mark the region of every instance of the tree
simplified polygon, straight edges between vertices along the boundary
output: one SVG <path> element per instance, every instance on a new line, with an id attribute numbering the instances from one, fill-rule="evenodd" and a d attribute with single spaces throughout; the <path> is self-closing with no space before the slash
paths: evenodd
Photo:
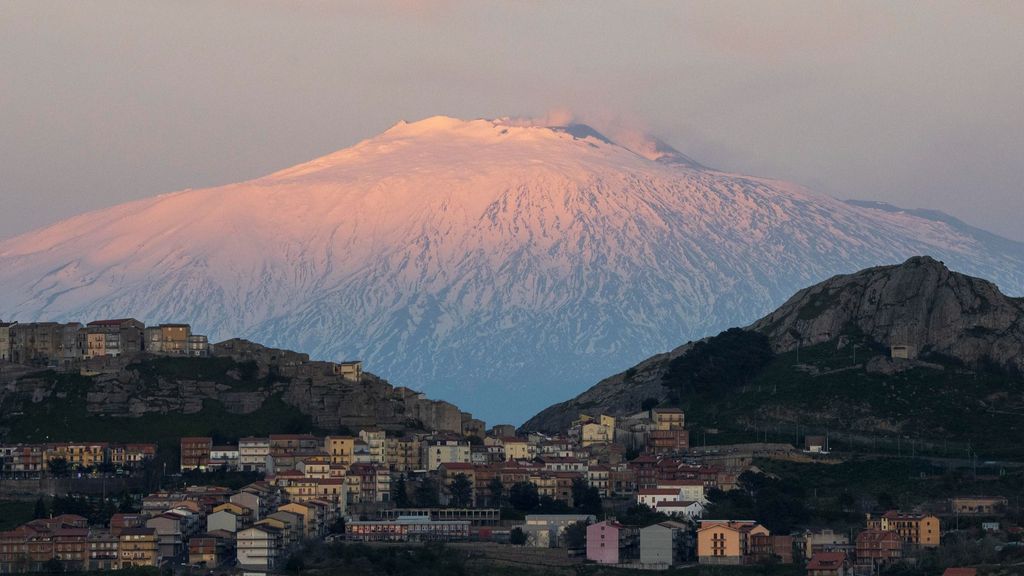
<path id="1" fill-rule="evenodd" d="M 572 495 L 575 509 L 581 513 L 586 514 L 599 515 L 602 511 L 602 500 L 599 492 L 596 488 L 589 485 L 586 481 L 581 478 L 577 478 L 573 480 L 572 489 Z"/>
<path id="2" fill-rule="evenodd" d="M 527 541 L 527 535 L 521 528 L 517 527 L 512 529 L 510 533 L 510 543 L 514 545 L 521 546 L 525 545 Z"/>
<path id="3" fill-rule="evenodd" d="M 641 406 L 641 411 L 647 411 L 657 407 L 659 403 L 660 403 L 658 399 L 652 397 L 648 397 L 642 401 Z"/>
<path id="4" fill-rule="evenodd" d="M 50 474 L 55 477 L 68 477 L 71 471 L 71 468 L 68 462 L 65 458 L 54 458 L 49 460 L 48 467 Z"/>
<path id="5" fill-rule="evenodd" d="M 65 572 L 63 563 L 57 558 L 53 557 L 42 564 L 42 568 L 44 573 L 52 574 L 61 573 Z"/>
<path id="6" fill-rule="evenodd" d="M 566 527 L 564 535 L 566 547 L 570 550 L 577 550 L 586 548 L 586 540 L 587 528 L 590 522 L 584 521 L 578 521 Z"/>
<path id="7" fill-rule="evenodd" d="M 415 499 L 417 506 L 428 508 L 438 506 L 439 502 L 438 493 L 438 487 L 436 482 L 431 476 L 424 476 L 421 480 L 416 489 L 415 495 Z"/>
<path id="8" fill-rule="evenodd" d="M 48 515 L 46 505 L 44 499 L 41 497 L 36 500 L 33 516 L 36 519 L 46 518 Z"/>
<path id="9" fill-rule="evenodd" d="M 406 508 L 410 506 L 410 500 L 408 494 L 407 484 L 405 474 L 400 474 L 398 477 L 392 490 L 392 500 L 396 508 Z"/>
<path id="10" fill-rule="evenodd" d="M 492 505 L 500 508 L 504 497 L 504 485 L 500 477 L 495 476 L 488 484 L 488 488 L 492 499 Z"/>
<path id="11" fill-rule="evenodd" d="M 527 481 L 515 483 L 509 490 L 509 502 L 515 510 L 524 511 L 531 511 L 537 508 L 539 501 L 538 491 L 536 485 Z"/>
<path id="12" fill-rule="evenodd" d="M 721 396 L 747 383 L 765 367 L 774 357 L 768 338 L 762 334 L 737 328 L 732 328 L 709 339 L 695 343 L 689 351 L 671 361 L 662 382 L 679 396 L 681 392 Z"/>
<path id="13" fill-rule="evenodd" d="M 468 507 L 471 503 L 473 486 L 467 475 L 463 473 L 459 473 L 453 479 L 449 487 L 449 491 L 451 499 L 451 504 L 456 507 Z"/>

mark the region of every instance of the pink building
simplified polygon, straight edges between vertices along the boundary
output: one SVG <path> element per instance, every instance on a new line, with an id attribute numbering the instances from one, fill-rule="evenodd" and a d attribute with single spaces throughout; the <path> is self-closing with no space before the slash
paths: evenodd
<path id="1" fill-rule="evenodd" d="M 587 559 L 603 564 L 619 564 L 635 557 L 638 551 L 638 530 L 633 527 L 627 527 L 613 520 L 609 520 L 590 525 L 587 529 Z"/>

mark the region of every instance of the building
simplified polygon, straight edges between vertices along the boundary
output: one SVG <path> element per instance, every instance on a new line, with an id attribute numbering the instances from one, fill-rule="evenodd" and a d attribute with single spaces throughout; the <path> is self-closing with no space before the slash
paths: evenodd
<path id="1" fill-rule="evenodd" d="M 324 441 L 324 449 L 329 456 L 331 464 L 339 464 L 347 467 L 354 463 L 355 438 L 351 436 L 327 436 Z"/>
<path id="2" fill-rule="evenodd" d="M 344 361 L 336 364 L 334 369 L 336 374 L 340 375 L 343 379 L 355 382 L 358 382 L 362 380 L 362 361 Z"/>
<path id="3" fill-rule="evenodd" d="M 813 453 L 828 453 L 828 448 L 827 437 L 819 435 L 807 435 L 805 438 L 805 451 Z"/>
<path id="4" fill-rule="evenodd" d="M 564 537 L 566 528 L 574 524 L 582 522 L 588 525 L 596 521 L 596 517 L 592 515 L 566 514 L 532 514 L 525 517 L 525 523 L 520 527 L 527 536 L 526 546 L 546 548 L 560 548 L 565 546 Z"/>
<path id="5" fill-rule="evenodd" d="M 215 568 L 220 566 L 233 555 L 232 540 L 225 534 L 206 534 L 190 538 L 188 545 L 188 563 L 194 566 L 202 566 L 208 568 Z"/>
<path id="6" fill-rule="evenodd" d="M 689 526 L 680 522 L 670 521 L 665 521 L 645 527 L 640 529 L 640 563 L 646 567 L 670 568 L 686 560 L 688 555 L 687 538 L 689 534 Z"/>
<path id="7" fill-rule="evenodd" d="M 144 348 L 144 337 L 145 327 L 143 323 L 131 318 L 121 319 L 99 320 L 90 322 L 85 326 L 86 340 L 86 346 L 82 351 L 84 358 L 89 358 L 107 356 L 115 357 L 122 356 L 130 356 L 141 353 Z"/>
<path id="8" fill-rule="evenodd" d="M 265 471 L 267 466 L 267 459 L 270 454 L 270 442 L 269 438 L 247 437 L 239 439 L 239 444 L 238 448 L 239 456 L 239 466 L 242 471 Z"/>
<path id="9" fill-rule="evenodd" d="M 460 541 L 469 539 L 470 522 L 463 520 L 434 520 L 425 516 L 401 516 L 392 520 L 360 521 L 353 520 L 345 524 L 345 539 L 353 541 L 410 542 L 425 542 L 432 541 L 443 542 Z"/>
<path id="10" fill-rule="evenodd" d="M 638 557 L 638 532 L 636 528 L 625 526 L 613 520 L 608 520 L 592 524 L 587 527 L 587 559 L 602 564 L 620 564 Z"/>
<path id="11" fill-rule="evenodd" d="M 135 527 L 122 529 L 118 536 L 118 544 L 120 559 L 120 565 L 122 569 L 139 566 L 159 566 L 160 558 L 158 551 L 158 537 L 155 529 L 146 527 Z"/>
<path id="12" fill-rule="evenodd" d="M 378 429 L 364 429 L 359 431 L 359 438 L 366 443 L 369 451 L 371 463 L 380 464 L 386 463 L 386 434 L 384 430 Z"/>
<path id="13" fill-rule="evenodd" d="M 239 566 L 244 570 L 275 570 L 283 563 L 285 552 L 283 530 L 267 525 L 257 525 L 241 531 L 236 535 L 236 558 Z"/>
<path id="14" fill-rule="evenodd" d="M 813 555 L 806 566 L 807 576 L 846 576 L 853 573 L 849 569 L 846 553 L 842 552 L 820 552 Z"/>
<path id="15" fill-rule="evenodd" d="M 448 439 L 450 440 L 430 440 L 422 443 L 422 461 L 428 471 L 436 471 L 441 464 L 450 463 L 471 463 L 471 449 L 468 441 Z"/>
<path id="16" fill-rule="evenodd" d="M 213 445 L 212 438 L 208 437 L 182 437 L 180 441 L 180 467 L 182 471 L 195 470 L 205 471 L 210 466 L 211 454 Z"/>
<path id="17" fill-rule="evenodd" d="M 803 548 L 802 552 L 805 558 L 810 558 L 820 552 L 835 552 L 839 551 L 852 553 L 853 549 L 850 544 L 848 536 L 844 534 L 837 533 L 830 529 L 823 529 L 815 531 L 808 531 L 803 534 Z"/>
<path id="18" fill-rule="evenodd" d="M 885 565 L 902 558 L 903 544 L 897 532 L 874 529 L 868 529 L 859 533 L 856 538 L 856 561 L 858 565 L 875 566 Z"/>
<path id="19" fill-rule="evenodd" d="M 905 513 L 897 511 L 889 511 L 877 517 L 867 513 L 867 528 L 871 529 L 894 532 L 898 534 L 903 542 L 916 546 L 927 547 L 938 547 L 940 543 L 940 522 L 936 516 L 913 513 Z"/>
<path id="20" fill-rule="evenodd" d="M 651 410 L 651 418 L 654 430 L 659 430 L 663 431 L 670 430 L 680 430 L 684 429 L 685 419 L 684 412 L 678 408 L 655 408 Z"/>
<path id="21" fill-rule="evenodd" d="M 145 351 L 156 354 L 186 356 L 189 348 L 189 336 L 191 336 L 191 327 L 187 324 L 161 324 L 157 326 L 145 328 L 144 333 L 145 343 L 144 347 Z"/>
<path id="22" fill-rule="evenodd" d="M 1005 510 L 1008 504 L 1008 500 L 1004 497 L 965 496 L 961 496 L 950 499 L 950 511 L 956 514 L 967 515 L 989 515 L 998 514 Z"/>
<path id="23" fill-rule="evenodd" d="M 17 322 L 5 323 L 7 322 L 0 322 L 0 362 L 9 362 L 12 360 L 11 353 L 12 342 L 11 335 L 12 328 L 16 326 Z"/>
<path id="24" fill-rule="evenodd" d="M 208 337 L 204 335 L 192 334 L 187 337 L 186 343 L 187 355 L 191 357 L 208 357 L 210 354 L 210 349 Z"/>
<path id="25" fill-rule="evenodd" d="M 756 535 L 771 535 L 767 529 L 753 521 L 743 520 L 701 520 L 697 535 L 697 553 L 700 564 L 746 564 L 752 561 L 751 538 Z"/>
<path id="26" fill-rule="evenodd" d="M 647 446 L 648 451 L 656 455 L 683 452 L 689 449 L 689 431 L 679 428 L 665 430 L 657 429 L 650 431 Z"/>
<path id="27" fill-rule="evenodd" d="M 10 360 L 15 363 L 45 366 L 54 363 L 59 354 L 59 348 L 62 341 L 62 327 L 59 323 L 49 322 L 39 322 L 41 323 L 16 324 L 8 326 L 8 337 L 10 341 Z"/>

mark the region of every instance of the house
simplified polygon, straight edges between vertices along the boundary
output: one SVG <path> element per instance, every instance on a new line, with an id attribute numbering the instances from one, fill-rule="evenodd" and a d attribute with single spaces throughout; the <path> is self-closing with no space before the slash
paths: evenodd
<path id="1" fill-rule="evenodd" d="M 300 542 L 304 537 L 305 532 L 304 517 L 296 513 L 282 510 L 280 509 L 270 514 L 264 519 L 257 522 L 256 526 L 269 526 L 281 530 L 283 538 L 283 544 L 285 549 L 289 549 Z"/>
<path id="2" fill-rule="evenodd" d="M 111 531 L 105 530 L 90 530 L 88 537 L 88 562 L 85 569 L 89 571 L 108 571 L 120 569 L 119 546 L 119 537 Z"/>
<path id="3" fill-rule="evenodd" d="M 680 430 L 684 428 L 685 420 L 684 412 L 678 408 L 655 408 L 651 410 L 651 420 L 653 424 L 654 430 Z"/>
<path id="4" fill-rule="evenodd" d="M 690 519 L 696 519 L 702 517 L 704 510 L 704 505 L 700 502 L 677 500 L 659 501 L 655 507 L 656 511 L 672 516 Z"/>
<path id="5" fill-rule="evenodd" d="M 532 514 L 526 516 L 524 525 L 520 526 L 527 537 L 527 546 L 546 548 L 560 548 L 565 546 L 564 534 L 567 527 L 580 522 L 590 524 L 596 521 L 596 517 L 592 515 L 566 514 Z"/>
<path id="6" fill-rule="evenodd" d="M 689 533 L 689 526 L 680 522 L 670 521 L 665 521 L 645 527 L 640 529 L 640 562 L 646 568 L 650 567 L 669 568 L 685 561 L 688 555 L 687 537 Z"/>
<path id="7" fill-rule="evenodd" d="M 705 494 L 707 487 L 705 482 L 699 479 L 680 479 L 676 480 L 662 480 L 657 482 L 657 489 L 669 489 L 678 491 L 678 500 L 701 502 L 706 505 L 707 501 Z"/>
<path id="8" fill-rule="evenodd" d="M 905 513 L 897 511 L 888 511 L 880 516 L 867 515 L 867 528 L 898 533 L 902 541 L 915 546 L 928 547 L 938 547 L 940 543 L 940 522 L 936 516 L 914 513 Z"/>
<path id="9" fill-rule="evenodd" d="M 680 490 L 672 488 L 648 488 L 639 490 L 636 497 L 636 501 L 638 505 L 644 505 L 652 509 L 656 509 L 658 503 L 664 501 L 673 501 L 681 499 Z"/>
<path id="10" fill-rule="evenodd" d="M 896 532 L 876 529 L 868 529 L 859 533 L 856 538 L 856 561 L 857 565 L 876 566 L 885 565 L 902 558 L 903 543 Z"/>
<path id="11" fill-rule="evenodd" d="M 647 450 L 651 453 L 658 455 L 664 454 L 684 452 L 689 449 L 689 431 L 681 428 L 672 428 L 668 429 L 655 429 L 650 431 L 647 442 Z"/>
<path id="12" fill-rule="evenodd" d="M 236 559 L 239 566 L 244 570 L 262 570 L 266 571 L 278 569 L 283 562 L 285 554 L 284 537 L 282 530 L 268 525 L 257 525 L 238 532 L 236 539 Z"/>
<path id="13" fill-rule="evenodd" d="M 339 464 L 348 466 L 354 463 L 354 448 L 355 438 L 351 436 L 327 436 L 324 441 L 324 449 L 327 453 L 332 464 Z"/>
<path id="14" fill-rule="evenodd" d="M 212 468 L 219 468 L 231 470 L 235 470 L 239 468 L 240 460 L 240 454 L 238 446 L 228 445 L 211 446 L 209 466 Z"/>
<path id="15" fill-rule="evenodd" d="M 233 534 L 219 533 L 206 533 L 208 534 L 193 536 L 188 543 L 188 564 L 197 565 L 209 568 L 215 568 L 221 565 L 234 555 L 234 543 Z"/>
<path id="16" fill-rule="evenodd" d="M 613 520 L 607 520 L 587 526 L 587 560 L 605 564 L 619 564 L 638 556 L 638 532 L 636 528 L 625 526 Z"/>
<path id="17" fill-rule="evenodd" d="M 144 335 L 145 327 L 143 323 L 131 318 L 122 319 L 100 320 L 90 322 L 85 326 L 86 340 L 86 347 L 82 351 L 84 358 L 91 358 L 101 356 L 129 356 L 141 353 L 144 348 Z"/>
<path id="18" fill-rule="evenodd" d="M 806 566 L 807 576 L 846 576 L 852 573 L 849 568 L 846 554 L 843 552 L 819 552 L 812 556 Z"/>
<path id="19" fill-rule="evenodd" d="M 745 564 L 751 562 L 751 537 L 757 535 L 770 535 L 769 530 L 752 520 L 701 520 L 697 535 L 697 553 L 700 564 Z"/>

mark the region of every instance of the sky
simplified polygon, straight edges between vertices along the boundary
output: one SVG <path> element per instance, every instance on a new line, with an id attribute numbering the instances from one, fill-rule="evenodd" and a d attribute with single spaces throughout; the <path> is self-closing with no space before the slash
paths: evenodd
<path id="1" fill-rule="evenodd" d="M 0 12 L 0 239 L 86 211 L 161 193 L 246 180 L 343 148 L 383 131 L 396 122 L 443 114 L 464 118 L 539 117 L 554 111 L 605 129 L 643 129 L 701 162 L 720 169 L 791 180 L 839 198 L 882 200 L 907 208 L 934 208 L 1013 239 L 1024 241 L 1024 50 L 1024 2 L 762 1 L 655 2 L 423 1 L 328 2 L 319 0 L 265 0 L 152 2 L 4 0 Z"/>

